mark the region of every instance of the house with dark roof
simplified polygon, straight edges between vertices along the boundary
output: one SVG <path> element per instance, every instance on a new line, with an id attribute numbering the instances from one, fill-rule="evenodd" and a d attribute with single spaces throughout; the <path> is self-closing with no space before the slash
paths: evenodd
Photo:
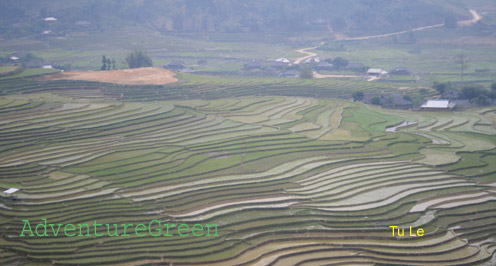
<path id="1" fill-rule="evenodd" d="M 313 57 L 306 59 L 304 62 L 304 64 L 317 64 L 321 62 L 319 58 L 317 57 Z"/>
<path id="2" fill-rule="evenodd" d="M 399 66 L 394 68 L 389 72 L 393 75 L 409 75 L 411 74 L 409 70 L 405 67 L 401 66 Z"/>
<path id="3" fill-rule="evenodd" d="M 453 91 L 449 91 L 443 94 L 442 97 L 443 99 L 454 100 L 452 99 L 457 99 L 461 98 L 461 93 L 460 91 L 456 91 L 452 90 Z"/>
<path id="4" fill-rule="evenodd" d="M 176 60 L 172 60 L 171 62 L 167 64 L 164 68 L 171 70 L 177 70 L 175 71 L 186 68 L 186 66 L 184 62 Z"/>
<path id="5" fill-rule="evenodd" d="M 406 99 L 404 95 L 400 94 L 366 94 L 363 99 L 362 102 L 369 104 L 377 104 L 387 108 L 406 109 L 412 108 L 413 104 L 410 100 Z M 379 102 L 375 102 L 374 98 L 380 99 L 379 100 Z"/>
<path id="6" fill-rule="evenodd" d="M 23 51 L 19 52 L 16 52 L 12 54 L 11 55 L 11 56 L 16 57 L 20 59 L 24 57 L 28 57 L 26 56 L 31 55 L 33 54 L 26 52 L 22 52 Z"/>
<path id="7" fill-rule="evenodd" d="M 345 70 L 349 70 L 357 72 L 364 72 L 368 69 L 367 68 L 364 64 L 360 63 L 348 63 L 348 64 L 345 68 Z"/>
<path id="8" fill-rule="evenodd" d="M 265 68 L 265 63 L 261 61 L 254 60 L 245 64 L 244 65 L 244 69 L 248 70 L 252 70 L 257 69 L 261 70 Z"/>
<path id="9" fill-rule="evenodd" d="M 321 61 L 321 62 L 317 64 L 314 68 L 316 70 L 332 70 L 333 66 L 334 65 L 325 61 Z"/>
<path id="10" fill-rule="evenodd" d="M 295 70 L 294 70 L 290 69 L 292 70 L 287 70 L 283 72 L 282 76 L 285 77 L 298 78 L 299 76 L 299 72 Z"/>
<path id="11" fill-rule="evenodd" d="M 186 67 L 178 70 L 177 71 L 177 72 L 186 73 L 191 73 L 195 72 L 191 69 Z"/>
<path id="12" fill-rule="evenodd" d="M 285 70 L 284 69 L 289 66 L 289 64 L 284 62 L 276 61 L 274 61 L 269 63 L 269 68 L 270 68 L 274 70 L 279 71 Z"/>
<path id="13" fill-rule="evenodd" d="M 465 99 L 453 99 L 455 100 L 450 100 L 450 103 L 453 103 L 455 108 L 458 110 L 462 110 L 467 109 L 472 107 L 472 105 L 469 100 Z"/>

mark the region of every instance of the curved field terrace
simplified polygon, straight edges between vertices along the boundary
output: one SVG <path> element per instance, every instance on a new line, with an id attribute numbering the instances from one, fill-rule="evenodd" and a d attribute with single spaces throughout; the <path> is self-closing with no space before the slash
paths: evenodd
<path id="1" fill-rule="evenodd" d="M 295 84 L 249 84 L 244 79 L 199 85 L 193 75 L 183 83 L 169 87 L 146 87 L 147 96 L 140 94 L 140 88 L 79 81 L 40 81 L 12 79 L 3 82 L 0 103 L 0 186 L 3 190 L 18 189 L 15 193 L 2 192 L 0 207 L 1 225 L 0 264 L 5 265 L 420 265 L 474 265 L 491 262 L 496 250 L 496 148 L 495 109 L 473 109 L 458 113 L 394 111 L 342 100 L 308 96 L 315 93 L 340 94 L 339 89 L 320 92 L 321 81 L 310 81 L 306 92 L 296 95 Z M 247 96 L 239 95 L 246 87 L 260 87 L 265 85 L 270 95 Z M 386 129 L 406 122 L 410 125 L 391 131 Z M 44 218 L 47 222 L 47 236 L 43 236 Z M 227 93 L 223 98 L 215 88 Z M 153 101 L 144 99 L 157 95 Z M 177 95 L 169 100 L 165 95 Z M 28 219 L 32 231 L 25 225 Z"/>

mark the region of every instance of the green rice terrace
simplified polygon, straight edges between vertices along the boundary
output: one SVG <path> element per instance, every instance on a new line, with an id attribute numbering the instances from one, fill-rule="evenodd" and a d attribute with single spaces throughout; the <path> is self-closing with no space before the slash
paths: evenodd
<path id="1" fill-rule="evenodd" d="M 1 221 L 0 265 L 379 265 L 494 265 L 496 248 L 496 108 L 474 109 L 462 112 L 417 112 L 380 109 L 336 98 L 359 86 L 371 90 L 388 90 L 372 83 L 348 83 L 334 80 L 240 79 L 199 78 L 183 74 L 181 82 L 165 86 L 126 86 L 74 81 L 37 82 L 32 79 L 9 78 L 1 81 L 0 116 L 0 185 L 3 190 L 19 188 L 12 196 L 2 193 L 0 208 Z M 151 234 L 163 229 L 156 223 L 150 224 L 150 233 L 142 236 L 126 234 L 124 227 L 116 227 L 117 237 L 108 236 L 105 227 L 97 228 L 95 224 L 149 224 L 154 219 L 166 224 L 216 224 L 216 233 L 205 236 L 158 237 Z M 43 220 L 56 224 L 87 224 L 95 229 L 95 234 L 70 237 L 62 234 L 41 237 L 20 235 L 26 227 L 22 220 L 29 220 L 33 228 Z M 390 226 L 401 228 L 423 228 L 424 236 L 393 236 Z"/>

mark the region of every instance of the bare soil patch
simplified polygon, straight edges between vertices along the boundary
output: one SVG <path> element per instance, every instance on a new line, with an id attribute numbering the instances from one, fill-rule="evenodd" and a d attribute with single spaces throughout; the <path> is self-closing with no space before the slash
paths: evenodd
<path id="1" fill-rule="evenodd" d="M 313 71 L 314 78 L 320 79 L 321 78 L 359 78 L 362 76 L 350 74 L 318 74 L 320 73 Z"/>
<path id="2" fill-rule="evenodd" d="M 63 79 L 70 80 L 77 80 L 94 81 L 98 82 L 119 84 L 134 85 L 144 85 L 148 84 L 153 85 L 161 85 L 176 82 L 175 73 L 166 69 L 150 67 L 143 68 L 100 71 L 78 72 L 63 72 L 52 75 L 48 75 L 38 78 L 44 80 L 59 80 Z"/>

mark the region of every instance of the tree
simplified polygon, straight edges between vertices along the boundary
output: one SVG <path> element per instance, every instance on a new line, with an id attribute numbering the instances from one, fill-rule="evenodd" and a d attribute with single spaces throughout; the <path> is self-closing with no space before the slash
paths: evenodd
<path id="1" fill-rule="evenodd" d="M 379 105 L 381 104 L 381 100 L 380 97 L 376 96 L 371 99 L 371 103 L 375 105 Z"/>
<path id="2" fill-rule="evenodd" d="M 101 70 L 106 70 L 107 66 L 106 64 L 107 62 L 105 55 L 103 55 L 102 60 L 102 65 Z"/>
<path id="3" fill-rule="evenodd" d="M 446 15 L 444 24 L 445 28 L 450 29 L 455 29 L 457 26 L 457 21 L 454 15 L 451 14 L 447 16 Z"/>
<path id="4" fill-rule="evenodd" d="M 434 81 L 433 88 L 437 90 L 440 95 L 441 93 L 441 95 L 448 91 L 452 89 L 452 83 L 450 82 L 435 82 Z"/>
<path id="5" fill-rule="evenodd" d="M 471 100 L 480 96 L 489 94 L 488 93 L 488 91 L 484 89 L 481 85 L 467 85 L 469 86 L 464 86 L 461 91 L 464 98 L 467 99 Z"/>
<path id="6" fill-rule="evenodd" d="M 153 66 L 153 64 L 152 60 L 145 52 L 136 50 L 131 53 L 127 55 L 126 59 L 125 59 L 129 67 L 130 68 L 149 67 Z"/>
<path id="7" fill-rule="evenodd" d="M 496 98 L 496 82 L 493 82 L 491 85 L 491 91 L 489 95 L 489 97 L 493 100 L 495 100 Z"/>
<path id="8" fill-rule="evenodd" d="M 300 68 L 299 74 L 300 78 L 309 79 L 313 78 L 313 73 L 311 68 L 307 66 L 308 67 L 305 67 L 301 69 Z"/>
<path id="9" fill-rule="evenodd" d="M 110 58 L 107 58 L 107 70 L 110 70 L 111 68 L 111 62 Z"/>
<path id="10" fill-rule="evenodd" d="M 355 102 L 356 101 L 361 101 L 363 99 L 364 95 L 364 93 L 360 91 L 357 91 L 353 92 L 352 96 Z"/>
<path id="11" fill-rule="evenodd" d="M 464 72 L 467 67 L 470 60 L 468 56 L 467 56 L 463 53 L 459 54 L 454 57 L 454 62 L 459 65 L 460 65 L 461 73 L 461 81 L 463 84 L 464 80 Z"/>
<path id="12" fill-rule="evenodd" d="M 333 66 L 339 69 L 346 67 L 348 65 L 349 61 L 341 57 L 336 57 L 332 62 Z"/>
<path id="13" fill-rule="evenodd" d="M 116 62 L 115 58 L 112 58 L 112 69 L 114 69 L 115 71 L 116 67 Z"/>
<path id="14" fill-rule="evenodd" d="M 485 95 L 480 95 L 476 98 L 475 102 L 479 105 L 484 106 L 491 104 L 490 103 L 487 96 Z"/>

